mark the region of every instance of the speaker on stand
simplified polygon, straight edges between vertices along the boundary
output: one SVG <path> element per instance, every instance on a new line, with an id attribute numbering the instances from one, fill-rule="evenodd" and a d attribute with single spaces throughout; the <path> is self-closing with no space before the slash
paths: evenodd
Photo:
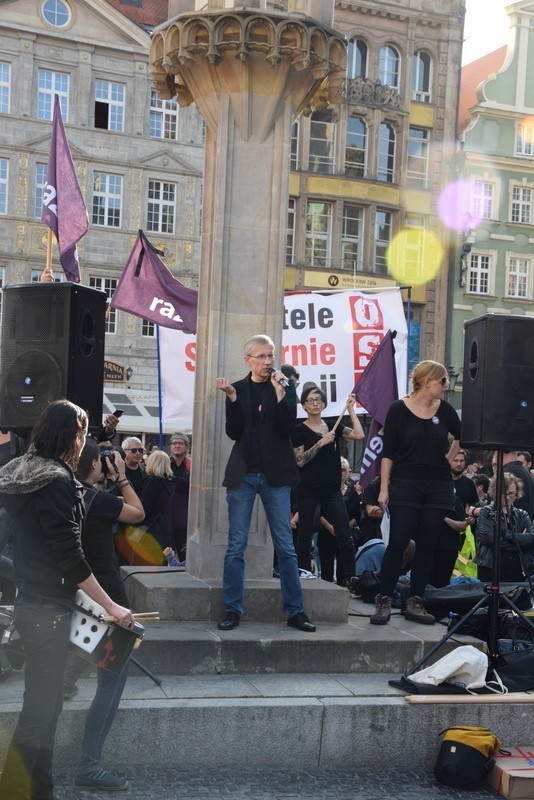
<path id="1" fill-rule="evenodd" d="M 3 291 L 0 355 L 1 384 L 0 389 L 0 429 L 13 431 L 27 437 L 41 411 L 52 401 L 64 397 L 88 411 L 91 430 L 100 429 L 102 422 L 106 293 L 70 282 L 56 283 L 46 282 L 6 286 Z"/>
<path id="2" fill-rule="evenodd" d="M 464 447 L 513 450 L 527 449 L 534 444 L 534 318 L 520 316 L 487 314 L 465 323 L 464 363 L 462 393 L 462 427 L 461 442 Z"/>

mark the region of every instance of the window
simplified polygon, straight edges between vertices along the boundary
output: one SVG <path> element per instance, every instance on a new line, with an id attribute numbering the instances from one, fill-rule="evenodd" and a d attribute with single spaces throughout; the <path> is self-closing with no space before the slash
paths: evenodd
<path id="1" fill-rule="evenodd" d="M 93 276 L 89 276 L 89 286 L 97 289 L 106 293 L 108 300 L 108 304 L 106 314 L 106 318 L 105 333 L 114 334 L 116 333 L 116 309 L 110 306 L 109 303 L 117 286 L 118 280 L 115 278 L 105 278 Z"/>
<path id="2" fill-rule="evenodd" d="M 142 319 L 142 336 L 151 338 L 155 337 L 155 323 L 146 319 Z"/>
<path id="3" fill-rule="evenodd" d="M 354 271 L 362 269 L 361 245 L 363 238 L 363 208 L 347 203 L 343 203 L 342 229 L 341 246 L 341 264 L 343 269 Z"/>
<path id="4" fill-rule="evenodd" d="M 34 283 L 40 282 L 43 270 L 31 270 L 31 282 Z M 66 279 L 65 272 L 53 272 L 53 282 L 61 282 Z"/>
<path id="5" fill-rule="evenodd" d="M 330 267 L 332 207 L 330 203 L 309 201 L 307 206 L 306 223 L 305 256 L 305 261 L 308 265 L 320 267 Z"/>
<path id="6" fill-rule="evenodd" d="M 347 51 L 347 79 L 363 78 L 367 78 L 367 71 L 368 51 L 367 44 L 361 39 L 356 39 L 349 40 Z"/>
<path id="7" fill-rule="evenodd" d="M 43 194 L 46 184 L 47 170 L 47 166 L 43 164 L 36 164 L 35 171 L 35 183 L 34 206 L 34 211 L 33 216 L 38 219 L 40 219 L 42 214 Z"/>
<path id="8" fill-rule="evenodd" d="M 71 11 L 67 3 L 62 0 L 44 0 L 41 7 L 43 18 L 51 25 L 58 28 L 65 27 L 70 22 L 71 16 Z"/>
<path id="9" fill-rule="evenodd" d="M 378 150 L 377 179 L 386 182 L 393 182 L 395 170 L 395 132 L 391 124 L 387 123 L 380 123 Z"/>
<path id="10" fill-rule="evenodd" d="M 506 297 L 521 299 L 532 299 L 529 295 L 530 275 L 531 271 L 530 266 L 530 260 L 526 258 L 511 257 L 508 264 L 506 286 Z"/>
<path id="11" fill-rule="evenodd" d="M 120 176 L 96 172 L 94 175 L 92 208 L 92 220 L 93 224 L 117 228 L 120 227 L 121 221 L 122 177 Z"/>
<path id="12" fill-rule="evenodd" d="M 411 182 L 414 182 L 421 186 L 426 187 L 428 178 L 429 144 L 429 134 L 427 130 L 413 127 L 409 127 L 408 146 L 407 177 Z"/>
<path id="13" fill-rule="evenodd" d="M 472 214 L 475 220 L 486 219 L 492 219 L 494 215 L 493 209 L 494 201 L 494 184 L 484 181 L 476 180 L 472 182 Z"/>
<path id="14" fill-rule="evenodd" d="M 8 159 L 0 159 L 0 214 L 7 214 L 8 192 Z"/>
<path id="15" fill-rule="evenodd" d="M 11 74 L 11 64 L 4 62 L 0 62 L 0 113 L 8 114 L 10 110 L 10 96 Z"/>
<path id="16" fill-rule="evenodd" d="M 51 121 L 53 117 L 54 95 L 58 93 L 60 104 L 62 117 L 65 124 L 68 120 L 68 105 L 69 83 L 69 75 L 62 73 L 53 72 L 49 70 L 38 69 L 38 92 L 37 115 L 39 119 Z"/>
<path id="17" fill-rule="evenodd" d="M 482 254 L 471 253 L 470 258 L 468 281 L 468 289 L 469 293 L 482 294 L 490 294 L 490 286 L 491 256 Z"/>
<path id="18" fill-rule="evenodd" d="M 412 58 L 412 100 L 420 102 L 429 103 L 432 101 L 431 91 L 432 87 L 432 81 L 433 63 L 430 54 L 425 51 L 421 50 L 415 52 Z"/>
<path id="19" fill-rule="evenodd" d="M 347 118 L 347 127 L 345 157 L 345 174 L 355 177 L 365 177 L 366 171 L 366 160 L 367 128 L 365 122 L 358 116 L 352 115 Z"/>
<path id="20" fill-rule="evenodd" d="M 392 45 L 387 45 L 380 48 L 379 57 L 379 79 L 382 84 L 399 89 L 399 77 L 400 57 L 398 51 Z"/>
<path id="21" fill-rule="evenodd" d="M 335 132 L 336 128 L 330 111 L 316 111 L 311 115 L 310 132 L 309 171 L 314 172 L 327 173 L 331 174 L 334 170 L 335 138 Z"/>
<path id="22" fill-rule="evenodd" d="M 156 91 L 152 88 L 150 99 L 149 135 L 153 137 L 176 140 L 177 136 L 178 106 L 176 98 L 168 99 L 161 99 Z"/>
<path id="23" fill-rule="evenodd" d="M 511 221 L 517 223 L 531 224 L 532 218 L 532 189 L 524 187 L 514 186 L 512 194 Z"/>
<path id="24" fill-rule="evenodd" d="M 290 151 L 290 169 L 295 170 L 299 169 L 300 155 L 299 149 L 300 127 L 299 121 L 298 120 L 293 123 L 291 128 Z"/>
<path id="25" fill-rule="evenodd" d="M 286 264 L 293 264 L 295 256 L 295 232 L 296 210 L 296 198 L 289 198 L 288 211 L 287 233 L 286 240 Z"/>
<path id="26" fill-rule="evenodd" d="M 98 79 L 95 81 L 95 107 L 94 124 L 96 128 L 119 132 L 123 132 L 124 128 L 124 120 L 125 88 L 123 84 L 114 83 Z"/>
<path id="27" fill-rule="evenodd" d="M 176 198 L 176 184 L 150 180 L 148 190 L 147 227 L 148 231 L 171 234 L 174 233 L 174 229 Z"/>
<path id="28" fill-rule="evenodd" d="M 534 125 L 518 125 L 516 137 L 516 154 L 526 156 L 534 156 Z"/>
<path id="29" fill-rule="evenodd" d="M 382 274 L 387 274 L 387 257 L 386 259 L 387 250 L 391 241 L 392 227 L 392 213 L 385 210 L 377 209 L 375 219 L 375 272 Z"/>
<path id="30" fill-rule="evenodd" d="M 425 221 L 424 217 L 416 215 L 407 215 L 405 221 L 405 238 L 402 256 L 404 260 L 403 271 L 405 278 L 408 283 L 412 280 L 417 284 L 425 281 L 425 268 L 428 262 L 428 254 L 425 254 L 425 247 L 429 246 L 425 233 Z"/>

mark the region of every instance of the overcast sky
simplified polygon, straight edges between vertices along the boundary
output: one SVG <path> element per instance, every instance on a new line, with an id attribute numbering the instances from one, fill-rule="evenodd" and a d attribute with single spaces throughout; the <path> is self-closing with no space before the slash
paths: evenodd
<path id="1" fill-rule="evenodd" d="M 467 64 L 507 43 L 508 39 L 509 20 L 504 7 L 510 4 L 513 0 L 466 0 L 466 11 L 463 55 L 462 60 L 463 64 Z"/>

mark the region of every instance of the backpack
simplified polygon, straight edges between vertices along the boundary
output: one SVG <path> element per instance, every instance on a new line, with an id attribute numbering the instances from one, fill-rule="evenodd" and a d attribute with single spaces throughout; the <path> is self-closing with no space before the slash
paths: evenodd
<path id="1" fill-rule="evenodd" d="M 481 786 L 485 779 L 486 775 L 495 763 L 491 756 L 498 751 L 502 744 L 499 738 L 488 729 L 476 726 L 457 726 L 446 729 L 440 733 L 443 738 L 434 769 L 435 778 L 441 783 L 448 786 L 461 789 L 475 789 Z"/>

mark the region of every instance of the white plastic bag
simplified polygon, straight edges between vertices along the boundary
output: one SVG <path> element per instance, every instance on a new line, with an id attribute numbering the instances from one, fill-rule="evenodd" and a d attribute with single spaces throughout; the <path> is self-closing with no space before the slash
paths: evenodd
<path id="1" fill-rule="evenodd" d="M 421 684 L 428 684 L 436 686 L 446 683 L 469 690 L 486 687 L 486 677 L 488 669 L 488 658 L 486 654 L 471 645 L 462 645 L 446 655 L 430 666 L 417 672 L 407 676 L 410 681 Z"/>

